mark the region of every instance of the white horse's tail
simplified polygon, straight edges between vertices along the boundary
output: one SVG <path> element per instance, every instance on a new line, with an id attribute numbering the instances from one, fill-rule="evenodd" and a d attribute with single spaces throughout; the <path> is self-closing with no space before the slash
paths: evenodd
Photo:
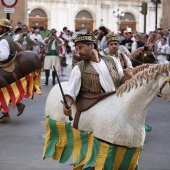
<path id="1" fill-rule="evenodd" d="M 114 145 L 110 145 L 100 141 L 94 137 L 92 133 L 75 129 L 69 123 L 61 122 L 57 122 L 49 117 L 47 117 L 46 122 L 46 134 L 43 153 L 43 158 L 51 157 L 55 160 L 59 160 L 60 163 L 64 163 L 68 161 L 73 153 L 73 163 L 70 165 L 74 165 L 73 170 L 90 170 L 90 168 L 94 166 L 97 170 L 118 170 L 116 169 L 122 170 L 129 169 L 138 170 L 138 160 L 140 153 L 141 148 L 139 146 L 138 148 L 132 147 L 131 148 L 122 146 Z"/>

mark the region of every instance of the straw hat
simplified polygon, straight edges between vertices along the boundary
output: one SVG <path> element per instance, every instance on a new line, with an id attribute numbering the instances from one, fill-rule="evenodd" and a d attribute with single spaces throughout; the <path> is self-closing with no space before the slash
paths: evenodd
<path id="1" fill-rule="evenodd" d="M 8 28 L 12 28 L 11 23 L 8 19 L 0 19 L 0 26 L 7 27 Z"/>

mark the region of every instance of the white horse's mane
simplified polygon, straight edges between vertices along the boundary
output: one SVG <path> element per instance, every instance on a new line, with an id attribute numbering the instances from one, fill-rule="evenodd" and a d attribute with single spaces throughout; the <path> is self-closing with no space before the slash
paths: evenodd
<path id="1" fill-rule="evenodd" d="M 158 76 L 163 74 L 164 73 L 168 72 L 170 66 L 169 66 L 170 64 L 168 63 L 162 63 L 164 64 L 159 64 L 158 66 L 158 64 L 151 66 L 148 68 L 142 71 L 140 71 L 130 79 L 125 82 L 125 84 L 121 85 L 118 89 L 116 93 L 118 97 L 119 96 L 123 96 L 121 95 L 125 92 L 129 92 L 133 87 L 137 88 L 137 87 L 142 85 L 143 84 L 143 80 L 145 80 L 145 83 L 148 84 L 150 79 L 151 80 L 156 79 Z"/>

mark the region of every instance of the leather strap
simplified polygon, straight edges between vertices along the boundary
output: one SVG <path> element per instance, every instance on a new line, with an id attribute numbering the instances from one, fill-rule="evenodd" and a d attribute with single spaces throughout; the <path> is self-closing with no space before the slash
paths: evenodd
<path id="1" fill-rule="evenodd" d="M 16 81 L 17 79 L 18 81 L 18 77 L 16 73 L 15 72 L 15 65 L 14 61 L 16 58 L 16 57 L 17 51 L 12 59 L 9 59 L 11 60 L 6 63 L 2 64 L 0 64 L 0 68 L 6 72 L 11 73 Z"/>
<path id="2" fill-rule="evenodd" d="M 12 59 L 11 58 L 8 59 L 7 61 L 6 60 L 4 64 L 0 64 L 0 68 L 4 68 L 10 66 L 14 61 L 16 57 L 17 52 L 15 52 L 14 57 Z M 8 60 L 9 60 L 9 61 Z M 8 61 L 8 62 L 7 62 Z"/>
<path id="3" fill-rule="evenodd" d="M 165 81 L 160 88 L 160 90 L 159 94 L 161 94 L 163 89 L 167 83 L 168 81 L 170 86 L 170 76 L 167 76 Z M 162 95 L 157 95 L 160 97 Z"/>
<path id="4" fill-rule="evenodd" d="M 78 128 L 78 124 L 81 113 L 81 112 L 85 111 L 89 109 L 97 103 L 108 96 L 115 93 L 117 91 L 112 91 L 114 92 L 102 93 L 97 94 L 93 93 L 85 92 L 80 92 L 79 96 L 77 97 L 77 101 L 76 106 L 77 110 L 75 116 L 73 124 L 73 128 L 77 128 L 76 129 Z"/>
<path id="5" fill-rule="evenodd" d="M 78 128 L 78 124 L 81 113 L 80 111 L 76 111 L 76 112 L 73 124 L 73 128 L 79 129 Z"/>

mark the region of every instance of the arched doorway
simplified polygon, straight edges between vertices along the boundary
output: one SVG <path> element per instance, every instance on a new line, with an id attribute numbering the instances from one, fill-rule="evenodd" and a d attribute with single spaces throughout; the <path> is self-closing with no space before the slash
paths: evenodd
<path id="1" fill-rule="evenodd" d="M 37 8 L 33 10 L 32 10 L 30 14 L 29 15 L 29 20 L 28 25 L 29 29 L 32 28 L 37 29 L 35 28 L 40 28 L 38 29 L 42 30 L 44 25 L 47 25 L 47 18 L 46 13 L 41 9 Z M 47 27 L 48 29 L 48 26 Z"/>
<path id="2" fill-rule="evenodd" d="M 75 23 L 75 30 L 77 31 L 81 31 L 92 32 L 93 30 L 93 19 L 91 13 L 85 10 L 80 11 L 76 16 Z"/>
<path id="3" fill-rule="evenodd" d="M 132 28 L 131 29 L 133 33 L 136 32 L 136 23 L 134 15 L 128 12 L 127 13 L 126 11 L 124 16 L 120 18 L 120 24 L 119 28 L 121 32 L 122 32 L 128 28 Z"/>

